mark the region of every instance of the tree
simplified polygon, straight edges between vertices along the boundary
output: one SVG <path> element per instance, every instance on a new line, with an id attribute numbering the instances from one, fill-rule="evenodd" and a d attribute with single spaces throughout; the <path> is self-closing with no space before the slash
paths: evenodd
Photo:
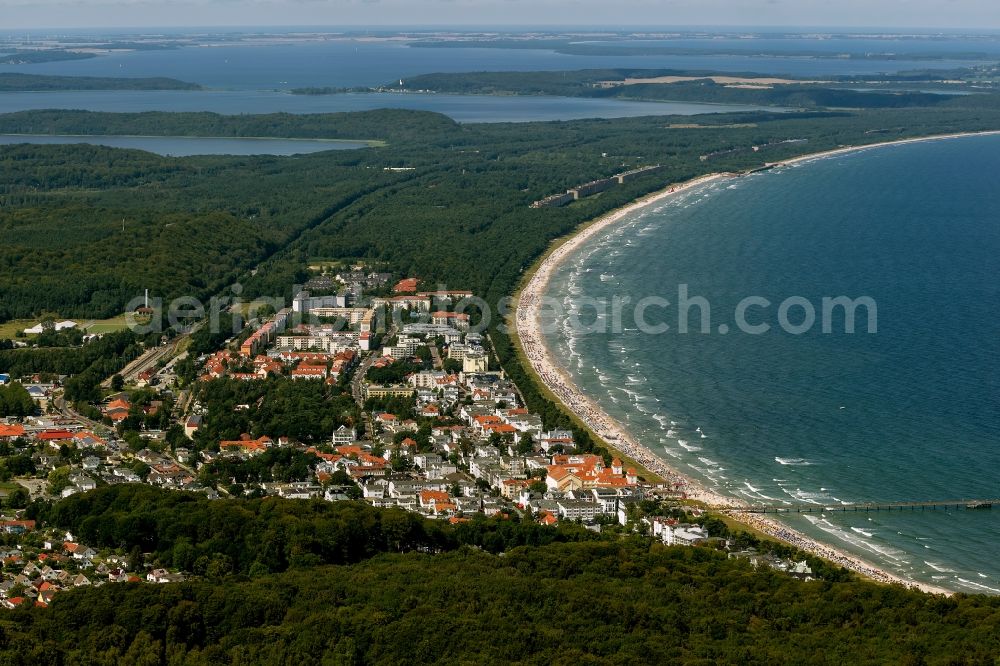
<path id="1" fill-rule="evenodd" d="M 27 490 L 22 487 L 17 487 L 8 494 L 5 500 L 5 505 L 10 508 L 17 509 L 25 508 L 30 501 L 30 496 Z"/>
<path id="2" fill-rule="evenodd" d="M 131 550 L 127 559 L 127 566 L 128 570 L 137 573 L 143 572 L 144 558 L 142 550 L 140 546 L 136 545 Z"/>
<path id="3" fill-rule="evenodd" d="M 52 495 L 57 495 L 70 485 L 69 477 L 71 468 L 68 466 L 55 469 L 49 473 L 48 477 L 47 492 Z"/>
<path id="4" fill-rule="evenodd" d="M 412 469 L 412 463 L 409 458 L 403 455 L 397 450 L 391 454 L 389 459 L 390 467 L 394 472 L 403 472 Z"/>
<path id="5" fill-rule="evenodd" d="M 147 479 L 151 471 L 150 465 L 140 460 L 135 460 L 131 466 L 131 469 L 144 481 Z"/>
<path id="6" fill-rule="evenodd" d="M 250 578 L 260 578 L 270 573 L 270 572 L 267 566 L 259 560 L 257 560 L 250 566 L 249 573 Z"/>
<path id="7" fill-rule="evenodd" d="M 219 553 L 212 556 L 206 568 L 205 574 L 208 578 L 219 579 L 223 578 L 231 573 L 233 569 L 233 563 L 231 558 L 227 555 Z"/>
<path id="8" fill-rule="evenodd" d="M 0 386 L 0 417 L 14 416 L 15 417 L 23 417 L 31 415 L 35 412 L 36 405 L 28 392 L 20 383 L 15 382 L 4 386 Z"/>
<path id="9" fill-rule="evenodd" d="M 134 452 L 138 452 L 145 448 L 147 444 L 141 437 L 137 431 L 129 429 L 123 432 L 122 436 L 128 445 L 129 449 Z"/>
<path id="10" fill-rule="evenodd" d="M 113 391 L 121 391 L 124 387 L 124 379 L 121 375 L 116 373 L 111 380 L 111 387 Z"/>
<path id="11" fill-rule="evenodd" d="M 531 493 L 538 494 L 543 494 L 548 491 L 548 486 L 544 480 L 536 480 L 531 483 L 528 488 Z"/>

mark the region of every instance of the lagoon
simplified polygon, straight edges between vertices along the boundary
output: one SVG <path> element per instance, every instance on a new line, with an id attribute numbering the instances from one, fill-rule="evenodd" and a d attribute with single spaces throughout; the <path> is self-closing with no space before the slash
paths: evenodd
<path id="1" fill-rule="evenodd" d="M 260 114 L 281 112 L 299 114 L 346 112 L 388 108 L 408 109 L 438 112 L 464 123 L 551 121 L 590 118 L 613 118 L 660 115 L 686 115 L 763 110 L 781 112 L 787 109 L 745 105 L 727 105 L 683 102 L 646 102 L 606 99 L 568 98 L 541 96 L 488 96 L 408 93 L 351 93 L 317 96 L 297 95 L 275 90 L 214 90 L 205 91 L 77 91 L 0 93 L 0 113 L 44 109 L 71 109 L 106 112 L 133 112 L 154 111 L 177 112 L 213 112 L 223 114 Z"/>

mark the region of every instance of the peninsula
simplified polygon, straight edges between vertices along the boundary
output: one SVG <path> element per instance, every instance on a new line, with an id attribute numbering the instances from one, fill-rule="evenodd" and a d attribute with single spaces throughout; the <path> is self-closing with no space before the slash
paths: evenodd
<path id="1" fill-rule="evenodd" d="M 5 72 L 0 72 L 0 92 L 82 91 L 116 91 L 123 90 L 146 91 L 169 90 L 201 90 L 202 86 L 195 84 L 164 77 L 140 78 L 69 76 L 56 76 Z"/>

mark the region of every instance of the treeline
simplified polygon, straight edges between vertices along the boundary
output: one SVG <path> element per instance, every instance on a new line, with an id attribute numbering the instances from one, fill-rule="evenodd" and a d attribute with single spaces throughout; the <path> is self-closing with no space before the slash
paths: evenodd
<path id="1" fill-rule="evenodd" d="M 124 90 L 195 90 L 202 89 L 199 85 L 164 77 L 134 78 L 112 77 L 60 76 L 2 72 L 0 76 L 0 92 L 29 91 L 78 91 L 99 90 L 103 91 Z"/>
<path id="2" fill-rule="evenodd" d="M 379 510 L 363 502 L 333 502 L 273 498 L 210 500 L 199 494 L 160 490 L 147 485 L 113 485 L 69 497 L 50 506 L 35 502 L 28 510 L 29 517 L 68 530 L 89 546 L 130 551 L 138 547 L 156 563 L 188 571 L 204 571 L 211 560 L 223 563 L 230 573 L 244 574 L 282 571 L 325 564 L 349 564 L 391 552 L 445 552 L 470 544 L 497 554 L 518 546 L 596 539 L 596 534 L 574 524 L 552 529 L 513 516 L 503 521 L 482 518 L 456 526 L 426 519 L 401 509 Z"/>
<path id="3" fill-rule="evenodd" d="M 802 582 L 767 568 L 757 569 L 708 548 L 665 547 L 638 537 L 604 539 L 581 528 L 551 529 L 511 520 L 477 520 L 454 527 L 396 510 L 377 510 L 360 503 L 291 502 L 272 499 L 209 502 L 184 493 L 162 493 L 146 487 L 119 486 L 72 497 L 44 514 L 35 505 L 28 511 L 71 530 L 89 545 L 141 548 L 152 566 L 175 554 L 201 572 L 196 580 L 172 585 L 113 584 L 58 593 L 49 608 L 22 608 L 0 615 L 3 664 L 123 663 L 246 664 L 479 663 L 616 663 L 620 664 L 763 663 L 773 664 L 926 663 L 987 664 L 1000 652 L 1000 598 L 957 596 L 945 598 L 867 582 Z M 462 547 L 493 536 L 497 546 Z"/>
<path id="4" fill-rule="evenodd" d="M 0 64 L 9 65 L 32 64 L 51 62 L 88 59 L 96 57 L 94 53 L 56 49 L 16 49 L 11 53 L 0 56 Z"/>
<path id="5" fill-rule="evenodd" d="M 108 333 L 80 347 L 72 348 L 26 348 L 0 351 L 0 366 L 13 377 L 17 377 L 39 373 L 52 375 L 80 373 L 105 361 L 110 361 L 121 355 L 128 356 L 136 352 L 138 339 L 128 330 Z M 114 371 L 106 372 L 105 376 L 113 375 Z"/>
<path id="6" fill-rule="evenodd" d="M 704 71 L 629 69 L 602 69 L 573 71 L 442 73 L 417 76 L 405 82 L 407 88 L 466 94 L 509 94 L 631 99 L 773 106 L 800 108 L 865 108 L 869 109 L 927 107 L 947 104 L 964 105 L 970 102 L 965 96 L 894 90 L 859 91 L 843 87 L 842 77 L 825 85 L 806 82 L 753 88 L 730 86 L 714 82 L 710 76 L 760 77 L 756 74 L 715 73 Z M 700 77 L 695 80 L 669 83 L 614 84 L 631 78 L 646 79 L 669 76 Z M 880 80 L 914 81 L 910 78 L 889 76 Z"/>
<path id="7" fill-rule="evenodd" d="M 575 39 L 554 38 L 524 39 L 508 39 L 503 37 L 495 39 L 447 40 L 439 41 L 431 39 L 410 43 L 411 48 L 482 48 L 553 51 L 568 55 L 603 56 L 719 56 L 726 55 L 744 57 L 751 53 L 742 48 L 724 48 L 710 42 L 704 47 L 646 45 L 638 46 L 634 45 L 622 46 L 618 44 L 598 41 L 582 42 Z M 899 60 L 970 60 L 989 61 L 996 56 L 988 52 L 978 51 L 952 52 L 935 52 L 931 50 L 924 52 L 890 53 L 864 51 L 844 53 L 803 49 L 799 50 L 763 50 L 752 51 L 754 56 L 793 57 L 804 57 L 816 59 Z"/>
<path id="8" fill-rule="evenodd" d="M 456 122 L 437 113 L 390 109 L 368 111 L 321 114 L 299 114 L 281 113 L 250 115 L 225 115 L 208 112 L 166 112 L 108 113 L 56 110 L 35 110 L 0 115 L 0 133 L 15 134 L 81 134 L 171 136 L 309 138 L 359 140 L 418 141 L 427 136 L 455 130 Z"/>
<path id="9" fill-rule="evenodd" d="M 0 350 L 0 366 L 14 378 L 36 374 L 52 378 L 63 375 L 72 375 L 65 383 L 65 398 L 71 402 L 92 402 L 100 399 L 100 383 L 123 368 L 129 362 L 142 353 L 138 338 L 131 331 L 126 330 L 106 334 L 79 347 L 67 348 L 35 348 Z"/>

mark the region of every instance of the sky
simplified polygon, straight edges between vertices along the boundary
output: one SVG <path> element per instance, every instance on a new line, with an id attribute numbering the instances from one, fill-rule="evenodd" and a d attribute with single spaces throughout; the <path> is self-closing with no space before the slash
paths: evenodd
<path id="1" fill-rule="evenodd" d="M 483 26 L 509 25 L 638 26 L 660 27 L 692 25 L 941 28 L 1000 29 L 1000 3 L 995 0 L 0 0 L 0 31 L 15 29 L 120 27 L 255 26 L 417 26 L 440 25 Z"/>

